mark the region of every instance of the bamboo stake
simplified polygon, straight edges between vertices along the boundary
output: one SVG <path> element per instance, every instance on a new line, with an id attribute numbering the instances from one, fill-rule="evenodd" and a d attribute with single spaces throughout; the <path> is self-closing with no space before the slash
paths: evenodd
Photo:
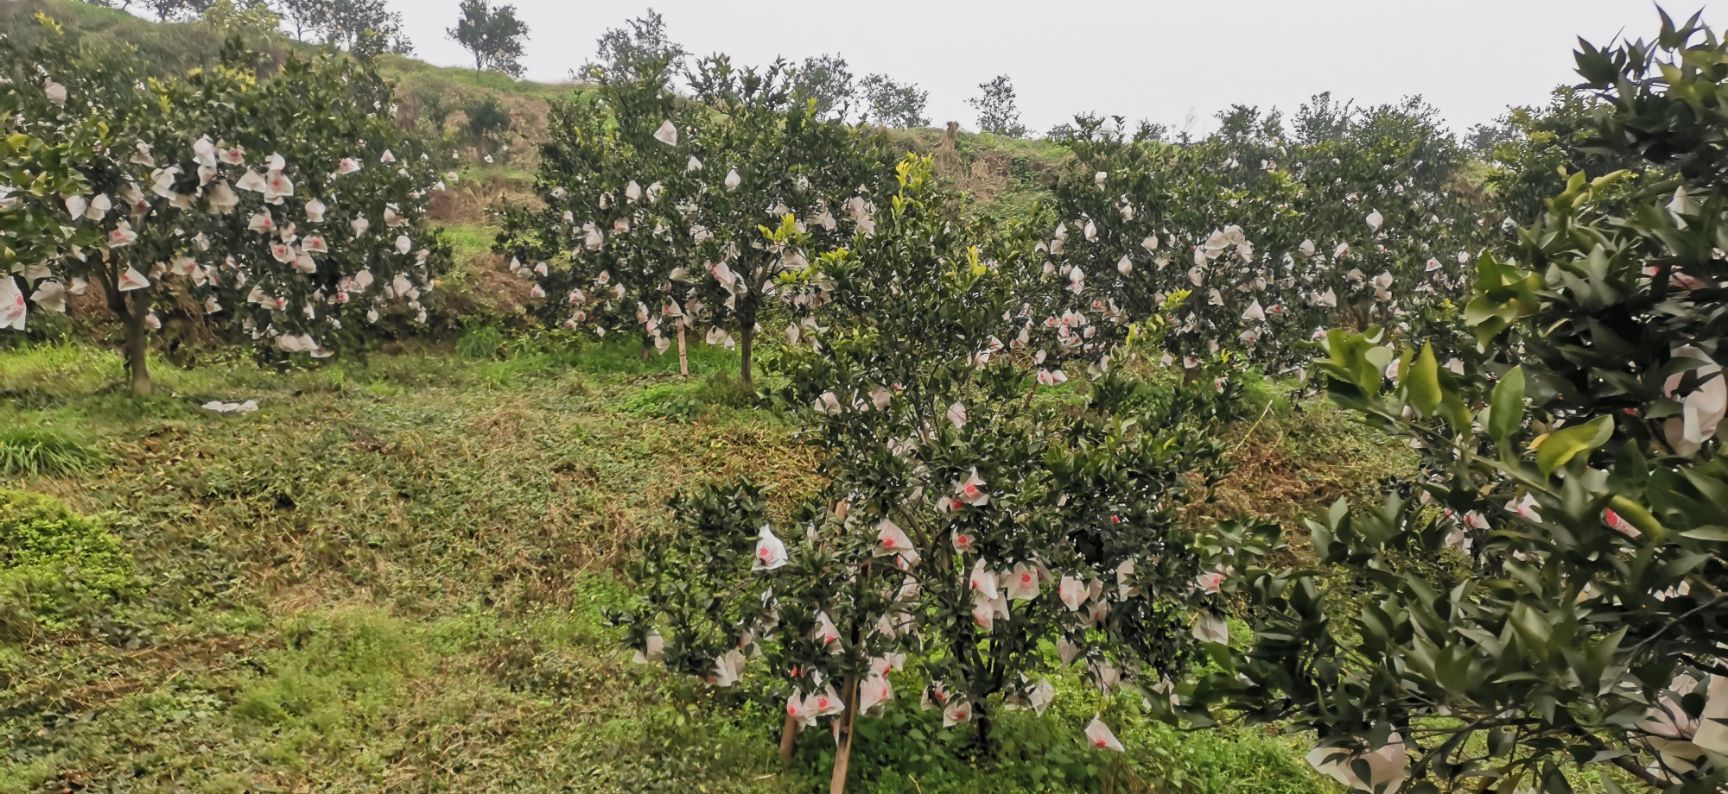
<path id="1" fill-rule="evenodd" d="M 687 354 L 685 328 L 685 322 L 683 318 L 680 318 L 677 323 L 677 339 L 680 369 L 680 374 L 685 378 L 689 378 L 689 370 Z"/>

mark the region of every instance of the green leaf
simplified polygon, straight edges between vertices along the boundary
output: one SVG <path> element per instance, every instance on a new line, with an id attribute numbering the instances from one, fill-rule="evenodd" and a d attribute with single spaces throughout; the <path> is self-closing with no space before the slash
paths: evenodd
<path id="1" fill-rule="evenodd" d="M 1610 416 L 1599 416 L 1584 424 L 1568 427 L 1551 433 L 1542 443 L 1537 452 L 1537 465 L 1544 475 L 1550 475 L 1578 455 L 1599 447 L 1608 441 L 1613 431 L 1613 422 Z"/>
<path id="2" fill-rule="evenodd" d="M 1440 404 L 1443 394 L 1439 380 L 1437 360 L 1431 343 L 1425 345 L 1413 363 L 1404 379 L 1404 384 L 1411 404 L 1425 416 L 1432 416 Z"/>
<path id="3" fill-rule="evenodd" d="M 1394 352 L 1391 348 L 1380 346 L 1374 346 L 1366 349 L 1363 353 L 1363 358 L 1377 370 L 1382 372 L 1389 366 L 1394 358 Z"/>
<path id="4" fill-rule="evenodd" d="M 1728 542 L 1728 527 L 1720 526 L 1707 526 L 1680 533 L 1685 538 L 1714 542 Z"/>
<path id="5" fill-rule="evenodd" d="M 1518 366 L 1508 371 L 1495 386 L 1492 393 L 1488 427 L 1490 434 L 1502 446 L 1520 427 L 1524 418 L 1525 376 L 1522 367 Z"/>

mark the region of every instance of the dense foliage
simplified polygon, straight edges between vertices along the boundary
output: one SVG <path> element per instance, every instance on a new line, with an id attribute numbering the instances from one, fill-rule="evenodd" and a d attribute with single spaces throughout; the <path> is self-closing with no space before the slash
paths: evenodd
<path id="1" fill-rule="evenodd" d="M 536 279 L 535 291 L 547 319 L 602 334 L 632 325 L 663 353 L 673 329 L 702 328 L 707 343 L 742 347 L 741 378 L 751 380 L 753 344 L 782 274 L 808 268 L 809 251 L 822 250 L 856 230 L 874 227 L 871 195 L 883 156 L 865 132 L 822 117 L 820 100 L 799 90 L 798 72 L 780 61 L 762 69 L 736 68 L 724 55 L 700 59 L 686 75 L 696 100 L 687 101 L 667 88 L 673 63 L 664 56 L 603 72 L 596 93 L 556 106 L 553 136 L 543 149 L 537 185 L 544 208 L 510 211 L 498 246 L 512 257 L 513 270 Z"/>
<path id="2" fill-rule="evenodd" d="M 1417 102 L 1359 110 L 1321 96 L 1290 120 L 1242 106 L 1220 116 L 1221 130 L 1198 142 L 1166 143 L 1157 128 L 1143 125 L 1131 132 L 1120 122 L 1082 115 L 1063 141 L 1075 154 L 1075 167 L 1056 185 L 1055 225 L 1039 248 L 1045 256 L 1040 282 L 1028 290 L 1034 321 L 1020 335 L 1056 358 L 1100 364 L 1135 328 L 1167 314 L 1166 359 L 1190 369 L 1224 349 L 1277 373 L 1302 369 L 1312 354 L 1311 341 L 1327 327 L 1393 326 L 1400 334 L 1428 335 L 1447 327 L 1455 300 L 1467 286 L 1470 254 L 1483 239 L 1470 202 L 1457 188 L 1466 157 L 1429 108 Z"/>
<path id="3" fill-rule="evenodd" d="M 1287 718 L 1320 731 L 1316 764 L 1352 786 L 1429 790 L 1467 780 L 1485 789 L 1571 791 L 1564 772 L 1569 765 L 1612 764 L 1654 787 L 1714 791 L 1727 779 L 1723 650 L 1725 603 L 1721 544 L 1728 540 L 1728 466 L 1721 454 L 1727 392 L 1720 364 L 1728 349 L 1722 299 L 1728 292 L 1723 176 L 1727 49 L 1695 19 L 1679 26 L 1666 19 L 1658 39 L 1578 52 L 1584 88 L 1607 109 L 1595 134 L 1619 157 L 1674 176 L 1626 187 L 1631 173 L 1574 174 L 1505 256 L 1483 255 L 1464 317 L 1488 357 L 1456 373 L 1439 366 L 1432 346 L 1396 348 L 1377 332 L 1331 331 L 1329 356 L 1320 363 L 1333 398 L 1425 451 L 1427 477 L 1367 512 L 1340 503 L 1311 529 L 1320 561 L 1361 572 L 1363 594 L 1343 603 L 1323 592 L 1314 571 L 1257 572 L 1242 579 L 1255 606 L 1256 643 L 1237 663 L 1201 680 L 1191 694 L 1200 703 L 1221 695 L 1253 716 Z"/>
<path id="4" fill-rule="evenodd" d="M 66 312 L 70 300 L 93 289 L 126 325 L 128 364 L 135 392 L 150 389 L 145 360 L 148 333 L 162 325 L 156 310 L 166 306 L 233 327 L 254 345 L 288 355 L 326 356 L 359 345 L 386 313 L 398 311 L 423 322 L 421 302 L 447 255 L 422 222 L 426 195 L 435 180 L 427 155 L 397 129 L 389 113 L 390 87 L 352 60 L 289 61 L 265 80 L 236 51 L 221 66 L 176 79 L 150 79 L 104 62 L 99 69 L 73 41 L 54 39 L 39 50 L 4 59 L 10 73 L 0 91 L 0 112 L 22 121 L 8 138 L 8 182 L 1 214 L 10 242 L 0 287 L 0 316 L 8 329 L 23 330 L 31 313 Z"/>
<path id="5" fill-rule="evenodd" d="M 1312 768 L 1356 791 L 1568 791 L 1581 778 L 1690 793 L 1728 786 L 1728 615 L 1721 544 L 1728 543 L 1728 253 L 1728 47 L 1697 19 L 1576 55 L 1580 82 L 1460 143 L 1420 99 L 1363 109 L 1321 94 L 1289 116 L 1238 105 L 1204 138 L 1087 114 L 1051 133 L 1065 152 L 1044 203 L 1009 220 L 965 207 L 956 128 L 926 157 L 891 158 L 887 127 L 924 125 L 925 92 L 877 73 L 857 80 L 838 54 L 743 68 L 722 54 L 692 59 L 653 12 L 603 36 L 586 84 L 552 106 L 531 189 L 497 212 L 499 252 L 546 326 L 629 337 L 640 368 L 694 331 L 742 377 L 768 373 L 765 390 L 669 380 L 622 410 L 698 424 L 697 391 L 778 410 L 776 437 L 800 466 L 790 493 L 762 485 L 723 437 L 670 503 L 680 530 L 640 544 L 614 618 L 638 659 L 671 668 L 683 696 L 784 711 L 782 758 L 817 724 L 832 732 L 833 788 L 844 788 L 853 747 L 915 723 L 959 729 L 940 746 L 981 760 L 1000 756 L 1008 709 L 1028 709 L 1085 741 L 1071 751 L 1091 765 L 1153 718 L 1199 728 L 1237 719 L 1313 733 Z M 444 162 L 399 125 L 392 91 L 367 56 L 397 41 L 398 20 L 381 0 L 279 0 L 288 25 L 362 56 L 265 57 L 234 42 L 190 72 L 93 50 L 52 22 L 0 37 L 0 327 L 37 336 L 49 316 L 104 308 L 121 322 L 133 393 L 149 392 L 148 341 L 166 320 L 197 324 L 272 365 L 308 364 L 418 324 L 450 253 L 427 219 Z M 1246 368 L 1307 379 L 1419 462 L 1419 474 L 1355 488 L 1385 497 L 1368 509 L 1339 500 L 1292 549 L 1274 525 L 1220 519 L 1211 498 L 1235 455 L 1279 401 L 1244 415 Z M 0 489 L 0 638 L 71 631 L 137 593 L 131 558 L 107 525 L 42 496 Z M 33 479 L 99 472 L 117 457 L 84 436 L 23 426 L 0 435 L 0 475 Z M 524 28 L 511 6 L 468 0 L 452 33 L 484 68 L 519 75 Z M 163 18 L 199 16 L 198 30 L 260 35 L 279 21 L 263 4 L 220 1 L 148 3 Z M 457 348 L 507 381 L 524 349 L 547 371 L 576 359 L 475 323 Z M 294 484 L 257 482 L 250 470 L 216 486 L 158 477 L 128 498 L 168 485 L 239 502 L 264 493 L 279 512 L 301 509 Z M 1005 75 L 980 85 L 979 126 L 995 136 L 1026 136 Z M 514 110 L 490 96 L 467 109 L 467 144 L 501 152 Z M 558 599 L 567 580 L 532 561 L 524 604 Z M 593 474 L 559 440 L 545 456 L 550 481 Z M 590 393 L 573 378 L 535 397 L 564 409 Z M 531 524 L 562 496 L 535 492 L 510 515 Z M 171 472 L 147 444 L 124 454 Z M 670 488 L 632 494 L 645 515 Z M 248 709 L 290 711 L 260 695 Z M 1232 643 L 1226 615 L 1248 622 Z"/>

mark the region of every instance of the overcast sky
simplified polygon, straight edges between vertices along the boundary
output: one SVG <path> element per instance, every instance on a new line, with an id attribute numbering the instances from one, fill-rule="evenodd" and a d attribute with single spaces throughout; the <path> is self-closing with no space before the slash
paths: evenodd
<path id="1" fill-rule="evenodd" d="M 1653 38 L 1658 22 L 1654 4 L 1645 0 L 1007 0 L 853 0 L 849 2 L 745 2 L 738 0 L 661 0 L 651 3 L 514 0 L 531 33 L 524 61 L 531 79 L 559 82 L 593 54 L 595 38 L 650 7 L 663 13 L 671 37 L 698 55 L 721 51 L 746 64 L 838 52 L 848 60 L 855 75 L 881 71 L 929 90 L 929 115 L 936 124 L 952 119 L 975 129 L 975 115 L 965 103 L 980 82 L 1005 72 L 1017 86 L 1023 123 L 1040 132 L 1085 110 L 1205 131 L 1213 114 L 1233 103 L 1294 108 L 1313 93 L 1327 90 L 1362 103 L 1390 102 L 1418 92 L 1439 108 L 1457 132 L 1500 115 L 1508 105 L 1539 102 L 1554 85 L 1573 80 L 1571 52 L 1579 35 L 1600 44 L 1619 34 Z M 442 65 L 472 63 L 445 32 L 457 15 L 458 0 L 389 0 L 402 13 L 419 57 Z M 1677 18 L 1705 7 L 1707 22 L 1717 23 L 1704 0 L 1663 3 Z"/>

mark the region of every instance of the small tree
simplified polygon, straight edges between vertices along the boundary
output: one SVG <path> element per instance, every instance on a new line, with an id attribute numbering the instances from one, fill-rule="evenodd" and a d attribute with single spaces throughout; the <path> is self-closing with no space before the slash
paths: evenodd
<path id="1" fill-rule="evenodd" d="M 552 106 L 549 139 L 542 147 L 536 184 L 542 207 L 508 209 L 496 247 L 511 258 L 513 271 L 536 282 L 534 292 L 544 321 L 603 335 L 634 328 L 641 334 L 645 349 L 665 350 L 701 307 L 688 305 L 694 283 L 703 275 L 697 245 L 711 233 L 698 204 L 703 194 L 703 171 L 713 167 L 703 162 L 693 144 L 704 120 L 702 110 L 669 89 L 670 61 L 634 61 L 625 69 L 596 71 L 600 81 L 593 92 Z"/>
<path id="2" fill-rule="evenodd" d="M 916 83 L 901 83 L 884 74 L 874 73 L 863 78 L 860 84 L 865 109 L 863 116 L 865 120 L 888 127 L 899 128 L 925 127 L 930 123 L 925 113 L 929 92 L 919 89 Z"/>
<path id="3" fill-rule="evenodd" d="M 837 121 L 819 119 L 816 103 L 805 102 L 795 89 L 793 72 L 781 61 L 761 69 L 737 69 L 724 55 L 703 59 L 688 76 L 696 99 L 710 111 L 693 143 L 703 163 L 703 192 L 699 205 L 706 234 L 698 251 L 712 278 L 697 281 L 700 302 L 692 317 L 712 323 L 707 339 L 730 347 L 735 340 L 741 353 L 740 374 L 743 383 L 752 383 L 754 343 L 765 311 L 776 296 L 781 276 L 807 268 L 811 253 L 824 250 L 861 229 L 868 233 L 874 226 L 873 189 L 887 159 L 879 139 Z"/>
<path id="4" fill-rule="evenodd" d="M 320 32 L 325 43 L 341 48 L 361 58 L 368 58 L 384 53 L 408 54 L 412 52 L 412 44 L 403 32 L 401 14 L 390 9 L 385 0 L 329 0 L 330 6 Z"/>
<path id="5" fill-rule="evenodd" d="M 1581 48 L 1576 58 L 1585 89 L 1611 110 L 1595 131 L 1609 151 L 1675 176 L 1626 189 L 1630 173 L 1572 174 L 1535 225 L 1519 230 L 1515 260 L 1484 254 L 1464 317 L 1488 359 L 1454 374 L 1439 365 L 1432 347 L 1395 349 L 1376 334 L 1333 330 L 1323 368 L 1333 399 L 1423 451 L 1423 477 L 1400 485 L 1377 510 L 1353 510 L 1342 501 L 1310 529 L 1318 558 L 1356 573 L 1359 596 L 1345 601 L 1326 596 L 1314 571 L 1253 571 L 1240 578 L 1258 629 L 1252 649 L 1193 685 L 1195 704 L 1224 700 L 1256 718 L 1292 720 L 1320 734 L 1311 763 L 1358 790 L 1570 790 L 1568 767 L 1609 764 L 1656 790 L 1714 792 L 1728 782 L 1727 568 L 1728 458 L 1724 458 L 1728 332 L 1720 306 L 1728 275 L 1719 246 L 1728 222 L 1723 114 L 1728 50 L 1696 17 L 1678 26 L 1664 15 L 1657 41 Z"/>
<path id="6" fill-rule="evenodd" d="M 838 743 L 830 791 L 844 790 L 858 719 L 921 697 L 949 725 L 972 730 L 983 753 L 993 751 L 991 727 L 1001 708 L 1045 709 L 1053 695 L 1043 643 L 1055 643 L 1062 665 L 1079 664 L 1104 695 L 1126 685 L 1159 690 L 1223 632 L 1211 553 L 1172 526 L 1189 487 L 1205 482 L 1220 448 L 1203 432 L 1215 403 L 1201 391 L 1153 397 L 1144 384 L 1117 377 L 1099 382 L 1088 399 L 1061 407 L 1029 398 L 1038 386 L 1030 371 L 990 352 L 1014 302 L 1013 279 L 967 239 L 958 218 L 936 190 L 929 160 L 913 158 L 898 167 L 898 185 L 873 234 L 861 233 L 795 277 L 826 287 L 808 338 L 784 359 L 788 402 L 804 406 L 827 482 L 819 496 L 793 510 L 792 525 L 770 526 L 757 489 L 746 483 L 698 492 L 674 503 L 691 531 L 674 541 L 652 543 L 635 575 L 645 595 L 637 610 L 620 618 L 641 655 L 719 686 L 729 686 L 751 667 L 753 654 L 786 691 L 785 752 L 799 729 L 832 718 Z M 1101 720 L 1085 731 L 1089 745 L 1122 749 Z"/>
<path id="7" fill-rule="evenodd" d="M 517 18 L 515 6 L 509 4 L 493 6 L 490 0 L 462 0 L 458 25 L 448 30 L 448 35 L 474 55 L 476 79 L 484 69 L 491 69 L 513 76 L 520 76 L 524 70 L 519 60 L 528 31 L 527 25 Z"/>
<path id="8" fill-rule="evenodd" d="M 825 119 L 844 119 L 856 100 L 856 89 L 853 76 L 845 58 L 839 55 L 822 55 L 805 59 L 794 71 L 793 84 L 795 93 L 817 102 L 817 117 Z"/>
<path id="9" fill-rule="evenodd" d="M 1027 128 L 1021 123 L 1015 90 L 1008 75 L 999 75 L 991 80 L 977 85 L 981 93 L 966 102 L 978 112 L 978 124 L 981 132 L 1016 138 L 1026 135 Z"/>
<path id="10" fill-rule="evenodd" d="M 331 16 L 334 12 L 334 0 L 275 0 L 275 6 L 282 20 L 293 28 L 295 40 L 304 42 L 308 33 L 315 34 L 331 24 Z"/>
<path id="11" fill-rule="evenodd" d="M 624 27 L 607 29 L 597 41 L 597 57 L 582 68 L 582 78 L 597 81 L 604 76 L 618 82 L 637 82 L 647 74 L 658 74 L 667 81 L 682 70 L 688 51 L 669 38 L 662 15 L 649 8 L 644 16 L 629 20 Z"/>

